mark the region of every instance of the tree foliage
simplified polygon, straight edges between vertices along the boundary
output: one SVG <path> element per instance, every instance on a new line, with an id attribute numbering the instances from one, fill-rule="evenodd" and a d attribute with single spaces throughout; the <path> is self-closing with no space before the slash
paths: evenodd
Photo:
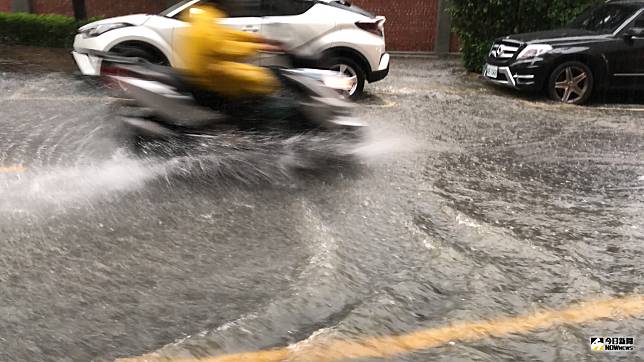
<path id="1" fill-rule="evenodd" d="M 453 18 L 453 23 L 457 33 L 460 37 L 465 66 L 470 70 L 476 71 L 480 70 L 494 39 L 505 35 L 557 28 L 563 26 L 588 7 L 603 2 L 602 0 L 449 0 L 450 4 L 448 10 Z"/>
<path id="2" fill-rule="evenodd" d="M 0 13 L 0 44 L 15 44 L 50 47 L 71 47 L 78 27 L 92 21 L 98 20 L 98 18 L 92 18 L 78 23 L 73 17 L 58 15 L 40 15 L 24 13 Z"/>

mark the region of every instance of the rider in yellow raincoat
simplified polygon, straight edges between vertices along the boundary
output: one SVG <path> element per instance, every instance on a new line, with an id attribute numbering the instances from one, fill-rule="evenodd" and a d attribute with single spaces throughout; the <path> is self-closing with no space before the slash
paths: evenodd
<path id="1" fill-rule="evenodd" d="M 212 6 L 192 7 L 183 18 L 191 25 L 180 34 L 180 53 L 184 61 L 185 72 L 191 82 L 207 90 L 225 97 L 247 97 L 268 95 L 274 92 L 279 86 L 278 81 L 273 74 L 267 69 L 243 62 L 263 50 L 275 50 L 274 46 L 268 44 L 266 40 L 255 34 L 239 31 L 219 24 L 218 20 L 227 15 Z"/>

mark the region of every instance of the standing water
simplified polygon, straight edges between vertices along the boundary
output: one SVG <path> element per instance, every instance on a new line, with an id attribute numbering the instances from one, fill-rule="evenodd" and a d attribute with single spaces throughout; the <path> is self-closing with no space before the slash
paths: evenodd
<path id="1" fill-rule="evenodd" d="M 135 153 L 123 143 L 113 117 L 113 101 L 99 90 L 61 74 L 4 73 L 0 81 L 0 165 L 18 171 L 0 173 L 0 284 L 0 360 L 87 361 L 150 354 L 164 358 L 206 357 L 286 347 L 291 350 L 330 340 L 344 341 L 379 336 L 402 336 L 455 323 L 524 315 L 541 308 L 561 309 L 575 302 L 642 294 L 644 151 L 641 122 L 632 113 L 616 111 L 597 117 L 597 111 L 526 106 L 532 103 L 480 89 L 476 81 L 460 76 L 456 62 L 400 62 L 390 81 L 372 89 L 376 94 L 362 103 L 358 115 L 369 123 L 372 135 L 365 143 L 353 144 L 331 137 L 231 133 L 190 145 L 147 145 Z M 642 336 L 643 320 L 635 318 L 579 325 L 574 323 L 497 338 L 450 342 L 428 350 L 390 356 L 393 360 L 597 360 L 586 339 L 596 335 Z M 616 359 L 631 360 L 636 354 L 615 355 Z"/>

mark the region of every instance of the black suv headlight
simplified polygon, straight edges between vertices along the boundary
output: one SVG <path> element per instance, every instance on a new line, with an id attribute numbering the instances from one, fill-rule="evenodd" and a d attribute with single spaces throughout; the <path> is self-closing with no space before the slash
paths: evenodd
<path id="1" fill-rule="evenodd" d="M 534 58 L 544 54 L 554 49 L 553 47 L 547 44 L 531 44 L 521 51 L 517 57 L 517 60 Z"/>

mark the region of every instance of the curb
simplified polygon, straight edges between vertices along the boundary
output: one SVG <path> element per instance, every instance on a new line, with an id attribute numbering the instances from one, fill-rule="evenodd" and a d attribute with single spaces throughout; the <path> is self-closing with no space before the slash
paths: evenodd
<path id="1" fill-rule="evenodd" d="M 403 51 L 390 51 L 389 53 L 392 57 L 396 58 L 427 59 L 460 59 L 462 53 L 447 53 L 425 52 Z"/>

